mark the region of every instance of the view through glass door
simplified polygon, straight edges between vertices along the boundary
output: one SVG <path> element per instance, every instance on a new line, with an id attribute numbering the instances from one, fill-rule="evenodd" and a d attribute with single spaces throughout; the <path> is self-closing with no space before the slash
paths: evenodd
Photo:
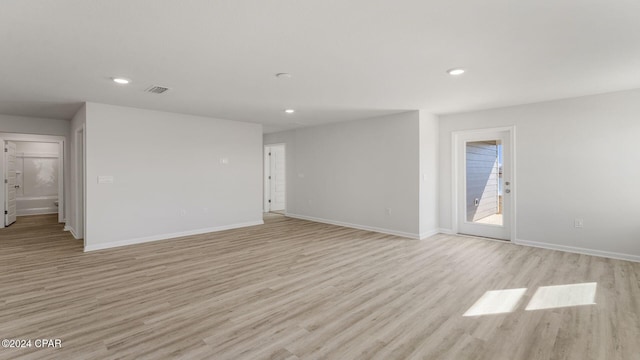
<path id="1" fill-rule="evenodd" d="M 510 225 L 511 196 L 510 141 L 510 131 L 472 132 L 458 135 L 457 143 L 458 163 L 458 233 L 509 240 L 511 236 Z"/>

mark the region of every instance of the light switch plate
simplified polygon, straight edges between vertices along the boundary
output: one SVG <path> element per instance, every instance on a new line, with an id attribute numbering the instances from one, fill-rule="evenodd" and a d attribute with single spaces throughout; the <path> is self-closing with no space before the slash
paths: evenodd
<path id="1" fill-rule="evenodd" d="M 98 184 L 110 184 L 114 183 L 114 177 L 112 176 L 98 176 L 98 180 L 97 178 Z"/>

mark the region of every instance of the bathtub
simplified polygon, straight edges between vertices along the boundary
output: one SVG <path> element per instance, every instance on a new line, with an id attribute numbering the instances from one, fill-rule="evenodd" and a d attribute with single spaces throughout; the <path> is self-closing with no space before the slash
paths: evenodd
<path id="1" fill-rule="evenodd" d="M 58 213 L 58 196 L 44 196 L 22 197 L 16 197 L 16 206 L 17 216 L 33 215 L 46 214 Z"/>

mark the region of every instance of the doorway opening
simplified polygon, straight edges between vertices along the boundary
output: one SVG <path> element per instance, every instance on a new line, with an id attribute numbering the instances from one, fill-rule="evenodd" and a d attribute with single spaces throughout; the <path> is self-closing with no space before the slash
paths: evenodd
<path id="1" fill-rule="evenodd" d="M 0 228 L 9 226 L 22 220 L 30 222 L 34 219 L 26 217 L 40 216 L 59 223 L 65 222 L 64 192 L 64 138 L 56 136 L 0 133 L 0 140 L 4 150 L 1 160 L 0 172 L 4 187 L 0 194 L 0 203 L 5 214 L 0 224 Z"/>
<path id="2" fill-rule="evenodd" d="M 515 231 L 515 226 L 514 159 L 513 153 L 514 145 L 514 128 L 509 128 L 491 129 L 455 132 L 453 144 L 454 164 L 454 174 L 452 187 L 454 196 L 454 230 L 457 233 L 512 241 Z"/>
<path id="3" fill-rule="evenodd" d="M 286 175 L 285 144 L 274 144 L 264 146 L 264 212 L 274 212 L 285 215 L 286 211 Z"/>

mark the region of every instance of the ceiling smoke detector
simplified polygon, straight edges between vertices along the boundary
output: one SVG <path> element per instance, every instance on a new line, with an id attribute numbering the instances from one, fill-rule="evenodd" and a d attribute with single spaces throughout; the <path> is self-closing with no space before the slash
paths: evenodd
<path id="1" fill-rule="evenodd" d="M 145 92 L 157 94 L 161 94 L 169 90 L 169 88 L 161 86 L 152 86 L 146 89 L 145 88 Z"/>

